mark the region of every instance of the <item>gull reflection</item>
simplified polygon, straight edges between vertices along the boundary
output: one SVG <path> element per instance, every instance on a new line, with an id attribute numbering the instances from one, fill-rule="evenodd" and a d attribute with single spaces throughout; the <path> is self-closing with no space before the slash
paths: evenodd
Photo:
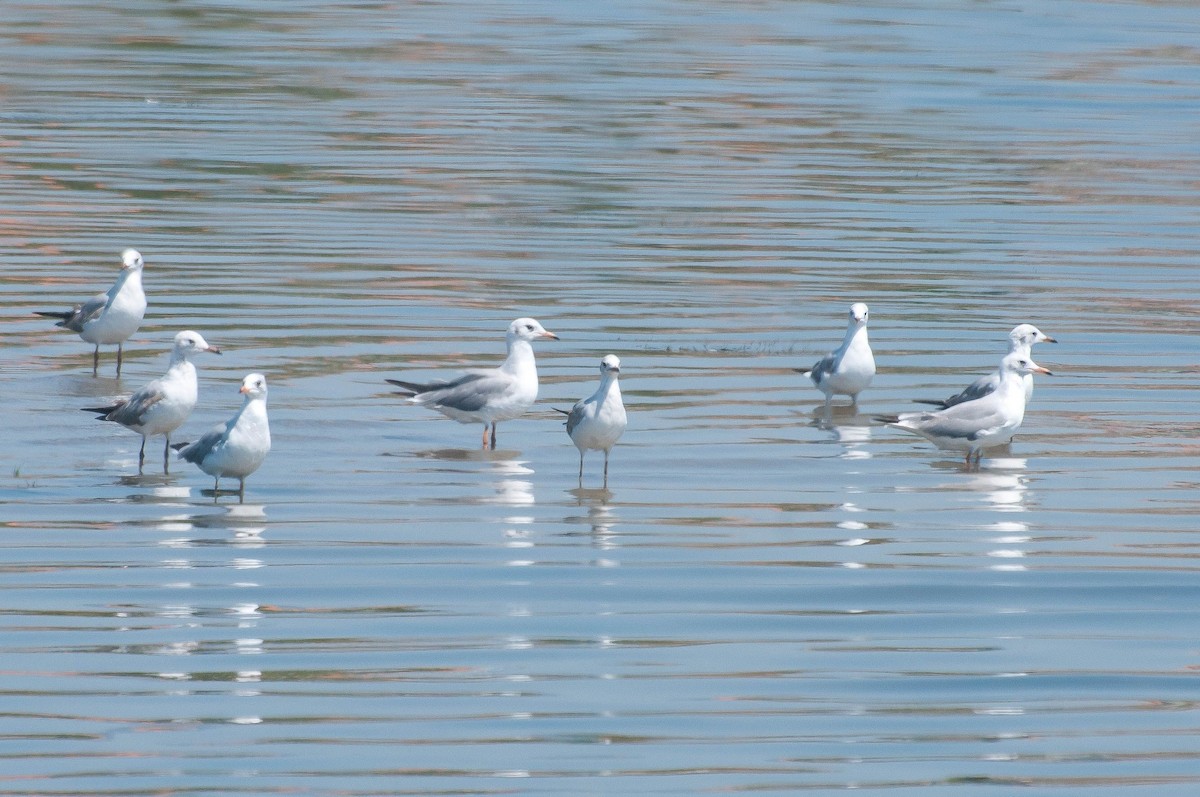
<path id="1" fill-rule="evenodd" d="M 869 445 L 872 435 L 871 421 L 869 416 L 859 415 L 854 407 L 836 407 L 835 410 L 842 410 L 832 415 L 826 415 L 823 411 L 819 413 L 812 423 L 815 427 L 831 433 L 831 438 L 842 445 L 842 451 L 838 456 L 845 459 L 868 459 L 872 457 Z"/>
<path id="2" fill-rule="evenodd" d="M 492 461 L 492 470 L 498 477 L 494 485 L 495 495 L 491 502 L 507 505 L 534 505 L 533 482 L 524 477 L 532 475 L 534 470 L 528 467 L 525 462 L 513 459 L 498 459 Z"/>
<path id="3" fill-rule="evenodd" d="M 578 487 L 565 491 L 575 498 L 575 506 L 586 510 L 586 515 L 570 514 L 564 518 L 564 523 L 569 526 L 583 523 L 587 525 L 587 532 L 594 546 L 601 550 L 614 550 L 617 546 L 617 533 L 613 530 L 618 521 L 612 506 L 613 493 L 606 488 L 595 489 L 591 488 Z M 615 566 L 617 562 L 607 559 L 597 559 L 594 563 L 598 566 Z"/>

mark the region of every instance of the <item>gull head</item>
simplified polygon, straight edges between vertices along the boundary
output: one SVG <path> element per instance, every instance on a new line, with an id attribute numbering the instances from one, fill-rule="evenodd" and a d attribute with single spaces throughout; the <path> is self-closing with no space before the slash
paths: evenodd
<path id="1" fill-rule="evenodd" d="M 600 365 L 601 376 L 608 374 L 619 374 L 620 370 L 620 362 L 617 356 L 610 354 L 602 358 Z"/>
<path id="2" fill-rule="evenodd" d="M 849 312 L 849 318 L 851 323 L 857 326 L 866 326 L 869 319 L 869 313 L 868 306 L 864 303 L 859 302 L 851 305 Z"/>
<path id="3" fill-rule="evenodd" d="M 1010 340 L 1014 349 L 1021 347 L 1028 348 L 1037 343 L 1043 342 L 1056 343 L 1055 339 L 1045 334 L 1032 324 L 1020 324 L 1012 329 L 1009 335 Z"/>
<path id="4" fill-rule="evenodd" d="M 142 255 L 136 249 L 128 248 L 122 252 L 122 270 L 131 271 L 141 270 L 144 265 Z"/>
<path id="5" fill-rule="evenodd" d="M 194 331 L 188 330 L 177 333 L 174 339 L 174 351 L 183 356 L 187 357 L 200 352 L 222 353 L 218 347 L 208 344 L 200 334 Z"/>
<path id="6" fill-rule="evenodd" d="M 536 319 L 526 317 L 514 320 L 509 326 L 507 332 L 507 338 L 511 340 L 518 340 L 532 341 L 542 339 L 559 340 L 558 336 L 544 329 Z"/>
<path id="7" fill-rule="evenodd" d="M 1027 351 L 1018 351 L 1008 355 L 1002 360 L 1001 367 L 1004 370 L 1021 375 L 1028 374 L 1033 374 L 1052 375 L 1051 371 L 1035 363 L 1030 357 Z"/>
<path id="8" fill-rule="evenodd" d="M 260 373 L 251 373 L 244 378 L 239 392 L 245 395 L 250 399 L 265 399 L 267 395 L 267 389 L 265 376 Z"/>

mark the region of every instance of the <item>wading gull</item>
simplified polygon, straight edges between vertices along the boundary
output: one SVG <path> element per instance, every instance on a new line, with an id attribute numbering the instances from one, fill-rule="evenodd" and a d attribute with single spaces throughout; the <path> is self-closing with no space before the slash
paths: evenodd
<path id="1" fill-rule="evenodd" d="M 197 400 L 197 375 L 191 358 L 202 352 L 221 353 L 219 348 L 209 345 L 199 333 L 188 330 L 175 335 L 169 366 L 164 376 L 147 384 L 128 398 L 106 407 L 85 408 L 83 411 L 100 413 L 98 419 L 118 423 L 143 436 L 139 456 L 139 474 L 143 470 L 147 438 L 163 434 L 166 439 L 164 447 L 164 474 L 169 471 L 170 435 L 189 418 Z"/>
<path id="2" fill-rule="evenodd" d="M 829 409 L 833 395 L 846 395 L 850 397 L 852 404 L 856 406 L 858 395 L 869 386 L 876 371 L 875 363 L 868 339 L 867 327 L 869 314 L 867 304 L 855 303 L 850 307 L 848 327 L 841 345 L 821 359 L 809 370 L 795 369 L 811 379 L 816 386 L 825 394 L 825 406 Z"/>
<path id="3" fill-rule="evenodd" d="M 127 248 L 122 255 L 122 268 L 113 286 L 105 293 L 99 294 L 67 311 L 36 311 L 37 315 L 60 319 L 57 325 L 77 333 L 84 341 L 94 344 L 93 375 L 98 375 L 99 346 L 117 344 L 117 376 L 120 376 L 123 353 L 123 343 L 137 331 L 144 316 L 147 304 L 142 285 L 143 258 L 137 250 Z"/>
<path id="4" fill-rule="evenodd" d="M 609 453 L 622 434 L 627 424 L 627 415 L 622 400 L 618 379 L 621 364 L 617 356 L 609 354 L 602 358 L 600 365 L 600 385 L 592 395 L 577 402 L 568 414 L 565 429 L 580 452 L 579 477 L 582 481 L 585 450 L 602 450 L 604 454 L 604 484 L 607 485 Z"/>
<path id="5" fill-rule="evenodd" d="M 461 423 L 483 423 L 482 448 L 489 447 L 488 432 L 490 425 L 490 448 L 496 448 L 496 424 L 518 417 L 531 407 L 538 395 L 538 378 L 532 342 L 541 339 L 558 340 L 557 336 L 545 330 L 536 319 L 519 317 L 510 324 L 506 332 L 507 357 L 499 367 L 490 369 L 473 369 L 455 380 L 420 383 L 391 379 L 385 381 L 402 388 L 409 402 L 430 407 Z"/>
<path id="6" fill-rule="evenodd" d="M 1000 384 L 1001 374 L 998 370 L 978 379 L 962 391 L 944 400 L 917 399 L 916 402 L 930 404 L 943 408 L 979 398 L 995 391 Z M 1030 360 L 1032 345 L 1040 342 L 1057 343 L 1055 339 L 1042 333 L 1038 328 L 1030 324 L 1022 324 L 1013 328 L 1009 335 L 1009 347 L 1008 354 L 1020 353 Z M 1025 374 L 1022 378 L 1025 388 L 1026 401 L 1031 400 L 1033 389 L 1033 374 Z"/>
<path id="7" fill-rule="evenodd" d="M 244 497 L 245 479 L 260 467 L 272 447 L 266 406 L 267 390 L 265 377 L 259 373 L 251 373 L 243 379 L 240 390 L 244 397 L 243 405 L 231 419 L 214 427 L 193 443 L 175 445 L 180 457 L 197 465 L 201 470 L 215 478 L 214 493 L 219 492 L 219 482 L 221 477 L 233 477 L 239 479 L 239 495 Z"/>
<path id="8" fill-rule="evenodd" d="M 1051 375 L 1050 371 L 1038 365 L 1021 352 L 1014 352 L 1001 360 L 1000 383 L 996 390 L 980 398 L 960 403 L 944 409 L 921 412 L 904 413 L 897 416 L 876 416 L 876 419 L 895 427 L 921 435 L 943 449 L 964 451 L 967 466 L 978 464 L 984 449 L 1007 443 L 1021 426 L 1026 404 L 1025 389 L 1022 376 L 1037 373 Z"/>

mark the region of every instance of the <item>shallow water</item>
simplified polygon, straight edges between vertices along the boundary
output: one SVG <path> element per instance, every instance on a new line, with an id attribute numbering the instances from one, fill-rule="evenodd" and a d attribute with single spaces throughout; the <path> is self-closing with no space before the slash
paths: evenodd
<path id="1" fill-rule="evenodd" d="M 1197 208 L 1200 72 L 1194 9 L 1186 3 L 835 3 L 399 4 L 6 4 L 0 79 L 3 389 L 8 431 L 0 442 L 1 794 L 664 794 L 857 791 L 924 794 L 1191 794 L 1200 780 L 1196 532 Z M 274 449 L 239 504 L 186 462 L 137 475 L 138 436 L 78 412 L 159 375 L 173 333 L 195 327 L 226 353 L 200 361 L 201 399 L 184 438 L 230 415 L 245 372 L 267 373 Z M 1061 342 L 1034 351 L 1047 368 L 1016 442 L 967 472 L 956 457 L 870 420 L 955 391 L 999 361 L 1008 328 L 1030 320 Z M 543 397 L 529 417 L 500 425 L 498 451 L 476 451 L 479 430 L 401 403 L 382 379 L 490 364 L 503 356 L 503 328 L 517 315 L 534 315 L 563 340 L 538 346 Z M 127 245 L 143 251 L 151 308 L 116 381 L 111 350 L 93 379 L 90 346 L 31 313 L 66 306 L 108 286 Z M 618 353 L 630 422 L 603 490 L 597 454 L 577 481 L 578 457 L 554 411 L 593 390 L 600 356 Z M 821 395 L 796 373 L 839 342 L 850 302 L 868 302 L 879 374 L 859 407 L 821 418 Z"/>

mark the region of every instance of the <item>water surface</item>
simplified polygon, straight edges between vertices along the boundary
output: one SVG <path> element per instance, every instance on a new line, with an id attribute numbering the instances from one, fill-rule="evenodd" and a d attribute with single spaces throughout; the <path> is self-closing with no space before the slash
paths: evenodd
<path id="1" fill-rule="evenodd" d="M 1195 12 L 1188 4 L 1068 1 L 1054 4 L 893 2 L 349 4 L 7 4 L 0 81 L 3 395 L 8 423 L 0 445 L 3 794 L 650 794 L 868 792 L 907 794 L 1191 794 L 1200 778 L 1196 537 L 1197 209 L 1200 73 Z M 268 374 L 274 450 L 238 504 L 187 463 L 137 476 L 137 436 L 78 412 L 159 375 L 174 332 L 195 327 L 226 353 L 201 362 L 201 399 L 184 438 L 231 414 L 245 372 Z M 969 473 L 954 456 L 870 420 L 955 391 L 999 361 L 1008 328 L 1027 320 L 1060 340 L 1034 352 L 1057 375 L 1041 379 L 1019 438 Z M 501 425 L 497 451 L 477 451 L 478 432 L 397 400 L 382 379 L 492 364 L 502 356 L 504 327 L 530 314 L 563 339 L 538 346 L 543 397 L 529 417 Z M 110 350 L 93 379 L 88 344 L 34 316 L 108 287 L 126 245 L 143 251 L 151 308 L 116 381 Z M 603 489 L 598 454 L 577 480 L 577 455 L 554 412 L 593 390 L 601 355 L 618 353 L 631 421 Z M 879 375 L 859 408 L 821 417 L 821 395 L 797 373 L 839 342 L 850 302 L 868 302 Z"/>

